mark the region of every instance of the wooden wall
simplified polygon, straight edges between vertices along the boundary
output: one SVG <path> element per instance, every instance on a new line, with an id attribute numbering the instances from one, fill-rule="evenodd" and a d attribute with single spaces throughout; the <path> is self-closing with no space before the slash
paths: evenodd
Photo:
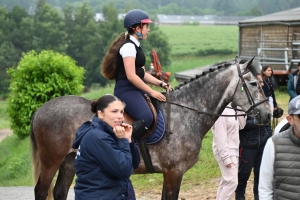
<path id="1" fill-rule="evenodd" d="M 257 48 L 287 48 L 292 49 L 292 43 L 294 41 L 300 41 L 300 25 L 291 26 L 285 25 L 256 25 L 250 26 L 240 27 L 239 44 L 239 56 L 249 56 L 253 57 L 253 56 L 265 58 L 273 58 L 275 61 L 265 60 L 259 60 L 261 61 L 276 62 L 276 59 L 284 59 L 284 51 L 270 51 L 268 50 L 262 51 L 259 56 L 258 53 Z M 294 59 L 300 59 L 300 55 L 299 51 L 292 52 L 291 49 L 288 53 L 289 61 L 293 58 Z M 283 65 L 272 65 L 274 70 L 279 69 L 283 69 L 286 67 Z M 294 44 L 293 48 L 300 48 L 300 45 L 296 46 Z M 296 39 L 294 32 L 299 33 Z"/>

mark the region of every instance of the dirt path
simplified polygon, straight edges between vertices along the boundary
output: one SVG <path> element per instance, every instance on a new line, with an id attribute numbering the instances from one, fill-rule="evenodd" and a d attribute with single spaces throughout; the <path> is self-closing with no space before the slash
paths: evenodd
<path id="1" fill-rule="evenodd" d="M 190 189 L 185 190 L 181 190 L 178 200 L 211 200 L 216 199 L 216 194 L 220 180 L 220 178 L 216 178 L 202 183 L 198 185 L 191 185 Z M 139 200 L 157 200 L 161 199 L 161 191 L 159 190 L 150 190 L 141 192 L 141 191 L 136 190 L 136 195 L 138 199 Z M 253 187 L 253 177 L 251 176 L 249 181 L 247 185 L 245 198 L 248 200 L 254 200 L 252 189 Z M 235 198 L 233 194 L 232 200 L 236 199 Z"/>
<path id="2" fill-rule="evenodd" d="M 211 200 L 215 199 L 218 186 L 220 178 L 216 178 L 196 186 L 191 186 L 188 190 L 184 190 L 180 192 L 178 200 Z M 30 186 L 20 186 L 18 187 L 0 187 L 0 200 L 30 200 L 34 199 L 34 187 Z M 137 200 L 157 200 L 161 199 L 161 190 L 154 190 L 142 191 L 136 190 Z M 254 200 L 251 190 L 253 183 L 251 180 L 248 183 L 246 199 L 249 200 Z M 70 187 L 67 200 L 73 200 L 75 196 L 74 193 L 74 189 Z M 234 200 L 234 197 L 231 199 Z"/>
<path id="3" fill-rule="evenodd" d="M 0 129 L 0 142 L 5 138 L 13 133 L 10 129 Z"/>

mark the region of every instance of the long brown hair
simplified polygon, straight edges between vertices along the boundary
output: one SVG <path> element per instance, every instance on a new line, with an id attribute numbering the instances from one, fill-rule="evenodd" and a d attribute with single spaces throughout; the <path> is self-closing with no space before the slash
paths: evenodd
<path id="1" fill-rule="evenodd" d="M 271 78 L 273 75 L 273 68 L 272 67 L 267 65 L 268 66 L 263 66 L 261 72 L 262 79 L 263 78 L 268 80 L 268 78 Z M 272 72 L 271 76 L 270 77 L 268 77 L 263 73 L 269 68 L 271 68 Z"/>
<path id="2" fill-rule="evenodd" d="M 101 70 L 101 74 L 106 78 L 110 80 L 114 80 L 116 75 L 116 70 L 118 62 L 117 56 L 120 49 L 126 40 L 129 40 L 129 35 L 133 35 L 137 26 L 140 26 L 141 30 L 145 24 L 134 24 L 128 29 L 127 30 L 127 34 L 125 35 L 126 32 L 121 33 L 114 41 L 110 46 L 100 66 Z"/>
<path id="3" fill-rule="evenodd" d="M 120 49 L 120 48 L 125 41 L 129 39 L 129 35 L 128 33 L 125 37 L 125 32 L 119 35 L 110 46 L 102 62 L 100 67 L 101 69 L 101 74 L 106 78 L 110 80 L 114 80 L 116 75 L 117 61 L 118 61 L 117 56 Z"/>

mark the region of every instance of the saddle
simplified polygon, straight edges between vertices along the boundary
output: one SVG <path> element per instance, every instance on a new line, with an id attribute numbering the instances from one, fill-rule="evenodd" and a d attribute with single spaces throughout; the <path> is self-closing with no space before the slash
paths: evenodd
<path id="1" fill-rule="evenodd" d="M 153 117 L 153 121 L 150 127 L 149 126 L 146 132 L 145 132 L 141 138 L 142 139 L 146 138 L 152 134 L 154 132 L 157 125 L 157 106 L 153 106 L 155 105 L 157 101 L 158 100 L 153 99 L 153 101 L 156 101 L 152 103 L 151 98 L 146 94 L 143 95 L 143 96 L 149 107 L 152 113 Z M 124 112 L 125 123 L 132 124 L 139 119 L 135 119 L 132 117 L 126 112 Z"/>

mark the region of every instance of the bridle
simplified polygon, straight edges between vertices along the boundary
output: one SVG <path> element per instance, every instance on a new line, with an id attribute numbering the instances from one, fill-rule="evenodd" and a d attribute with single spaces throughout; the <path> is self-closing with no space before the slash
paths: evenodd
<path id="1" fill-rule="evenodd" d="M 240 80 L 242 83 L 242 88 L 246 93 L 247 98 L 250 104 L 250 108 L 246 111 L 241 110 L 236 108 L 231 108 L 237 111 L 241 111 L 245 112 L 245 114 L 237 114 L 237 112 L 236 113 L 235 115 L 225 115 L 200 111 L 196 109 L 192 108 L 173 102 L 170 101 L 170 99 L 169 95 L 170 89 L 167 89 L 166 101 L 167 105 L 167 113 L 166 128 L 166 132 L 167 132 L 171 133 L 170 128 L 170 120 L 171 104 L 174 105 L 190 110 L 194 111 L 198 114 L 203 114 L 213 116 L 233 117 L 242 116 L 246 116 L 250 113 L 252 112 L 252 115 L 255 116 L 259 114 L 259 111 L 255 109 L 257 106 L 269 100 L 267 98 L 258 102 L 259 103 L 255 103 L 253 96 L 252 96 L 243 76 L 251 71 L 249 70 L 245 70 L 242 74 L 241 72 L 239 63 L 236 63 L 238 72 L 239 80 L 235 89 L 234 95 L 235 94 L 238 87 Z"/>
<path id="2" fill-rule="evenodd" d="M 243 76 L 244 75 L 250 72 L 250 70 L 245 70 L 242 74 L 241 72 L 239 63 L 236 63 L 238 72 L 239 73 L 239 77 L 242 82 L 242 86 L 246 93 L 246 95 L 250 104 L 250 108 L 246 111 L 244 112 L 247 114 L 251 112 L 251 111 L 255 111 L 255 109 L 254 108 L 263 103 L 269 100 L 268 99 L 268 98 L 265 99 L 256 103 L 255 102 L 252 95 L 251 94 Z M 234 90 L 236 91 L 239 84 L 238 82 L 236 89 Z M 259 113 L 254 113 L 256 114 L 252 114 L 255 116 Z M 258 110 L 257 112 L 259 112 Z"/>

